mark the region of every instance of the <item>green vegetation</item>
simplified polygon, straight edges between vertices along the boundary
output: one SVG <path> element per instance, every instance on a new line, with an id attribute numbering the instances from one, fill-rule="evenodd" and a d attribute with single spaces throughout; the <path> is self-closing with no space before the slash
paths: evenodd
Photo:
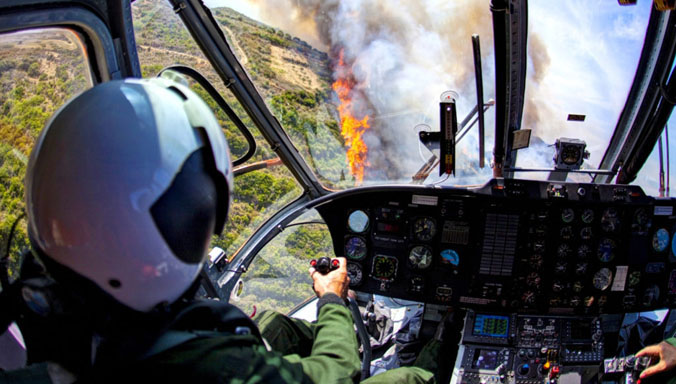
<path id="1" fill-rule="evenodd" d="M 87 76 L 87 70 L 77 38 L 71 33 L 53 30 L 37 33 L 9 35 L 0 41 L 0 235 L 0 252 L 4 256 L 11 227 L 24 212 L 24 178 L 29 154 L 41 130 L 54 111 L 72 96 L 84 90 L 90 86 Z M 19 262 L 18 257 L 21 251 L 29 246 L 25 219 L 17 226 L 11 246 L 10 259 L 10 277 L 15 277 Z"/>
<path id="2" fill-rule="evenodd" d="M 330 72 L 326 54 L 283 32 L 254 21 L 225 8 L 214 9 L 214 15 L 223 28 L 224 35 L 275 115 L 282 124 L 300 152 L 328 186 L 334 187 L 342 182 L 347 169 L 335 108 L 331 103 Z M 90 86 L 88 69 L 79 42 L 69 31 L 46 30 L 41 32 L 0 36 L 0 249 L 4 252 L 11 226 L 25 210 L 23 185 L 28 156 L 41 130 L 51 115 L 70 98 Z M 330 236 L 325 226 L 314 224 L 288 228 L 264 248 L 243 278 L 246 282 L 240 305 L 250 311 L 255 303 L 259 309 L 288 310 L 312 294 L 307 268 L 309 259 L 333 253 Z M 213 84 L 254 136 L 258 146 L 255 154 L 248 164 L 275 159 L 276 155 L 196 44 L 168 3 L 162 0 L 137 0 L 132 6 L 136 40 L 143 77 L 153 77 L 165 67 L 178 64 L 189 66 L 199 71 Z M 301 195 L 302 189 L 286 167 L 278 163 L 237 177 L 225 233 L 213 237 L 213 245 L 222 247 L 230 257 L 257 228 L 281 208 Z M 233 160 L 248 151 L 248 143 L 235 125 L 199 85 L 190 82 L 191 88 L 197 92 L 215 112 L 229 143 Z M 21 221 L 12 243 L 9 274 L 16 276 L 19 252 L 29 246 L 25 219 Z"/>
<path id="3" fill-rule="evenodd" d="M 290 227 L 271 241 L 259 254 L 247 273 L 242 277 L 244 284 L 243 294 L 235 303 L 248 314 L 253 313 L 255 305 L 257 311 L 268 309 L 274 309 L 283 312 L 287 312 L 306 299 L 313 296 L 312 281 L 308 275 L 309 261 L 314 258 L 325 256 L 333 257 L 330 234 L 324 225 L 314 224 Z M 310 214 L 297 219 L 294 223 L 300 223 L 314 221 L 319 219 L 317 212 L 313 210 Z"/>

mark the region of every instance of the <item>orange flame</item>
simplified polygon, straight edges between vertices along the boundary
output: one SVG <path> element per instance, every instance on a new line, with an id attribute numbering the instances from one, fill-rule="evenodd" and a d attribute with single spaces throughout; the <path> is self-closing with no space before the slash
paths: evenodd
<path id="1" fill-rule="evenodd" d="M 364 142 L 362 138 L 365 131 L 371 127 L 368 122 L 369 116 L 367 115 L 360 120 L 353 115 L 352 106 L 352 98 L 350 93 L 354 85 L 354 81 L 351 72 L 345 65 L 343 58 L 343 51 L 341 50 L 338 64 L 341 75 L 331 86 L 338 96 L 340 103 L 338 110 L 341 121 L 341 133 L 344 139 L 347 150 L 347 158 L 350 168 L 350 172 L 354 177 L 356 181 L 356 185 L 360 185 L 363 181 L 365 167 L 370 165 L 367 160 L 368 147 Z"/>

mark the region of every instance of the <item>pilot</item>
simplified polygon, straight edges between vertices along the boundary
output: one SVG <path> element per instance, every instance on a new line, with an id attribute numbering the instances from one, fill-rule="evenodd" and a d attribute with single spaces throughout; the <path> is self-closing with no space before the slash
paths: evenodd
<path id="1" fill-rule="evenodd" d="M 7 292 L 19 292 L 17 321 L 24 332 L 29 363 L 40 363 L 16 372 L 0 372 L 0 380 L 59 382 L 151 382 L 307 382 L 336 383 L 357 381 L 360 370 L 358 348 L 351 315 L 344 302 L 348 284 L 345 258 L 340 258 L 340 268 L 325 275 L 310 270 L 318 298 L 317 321 L 312 326 L 309 348 L 302 355 L 268 351 L 254 322 L 236 308 L 223 302 L 192 300 L 199 285 L 198 278 L 213 234 L 220 234 L 225 224 L 234 180 L 226 140 L 210 108 L 188 88 L 165 79 L 130 80 L 102 83 L 71 100 L 55 114 L 39 137 L 31 155 L 26 176 L 26 194 L 30 239 L 33 249 L 33 266 L 22 269 L 21 276 Z M 399 375 L 419 381 L 434 380 L 429 371 L 399 371 Z M 294 321 L 276 316 L 275 325 L 282 321 L 293 327 Z M 274 337 L 269 320 L 262 333 Z"/>

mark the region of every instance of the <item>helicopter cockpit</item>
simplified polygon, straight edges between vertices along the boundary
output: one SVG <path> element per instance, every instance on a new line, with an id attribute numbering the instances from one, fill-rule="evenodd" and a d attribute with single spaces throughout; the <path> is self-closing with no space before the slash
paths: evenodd
<path id="1" fill-rule="evenodd" d="M 669 1 L 561 2 L 510 0 L 404 3 L 377 1 L 271 1 L 181 0 L 92 1 L 13 0 L 0 4 L 0 182 L 3 186 L 0 238 L 3 249 L 3 287 L 17 277 L 23 249 L 29 246 L 22 203 L 26 158 L 47 118 L 65 101 L 95 84 L 120 78 L 161 76 L 187 84 L 208 102 L 222 126 L 234 160 L 235 190 L 226 231 L 213 238 L 210 259 L 202 273 L 201 296 L 233 303 L 249 315 L 271 309 L 312 321 L 316 302 L 307 270 L 313 258 L 345 256 L 350 279 L 351 301 L 364 364 L 362 378 L 409 363 L 441 325 L 447 327 L 447 357 L 437 377 L 452 383 L 633 383 L 650 362 L 630 359 L 643 346 L 663 340 L 676 332 L 676 316 L 669 312 L 676 302 L 676 200 L 669 198 L 669 123 L 676 91 L 671 77 L 676 46 L 676 15 Z M 7 346 L 0 368 L 9 369 L 22 365 L 20 333 L 14 325 L 0 339 Z"/>

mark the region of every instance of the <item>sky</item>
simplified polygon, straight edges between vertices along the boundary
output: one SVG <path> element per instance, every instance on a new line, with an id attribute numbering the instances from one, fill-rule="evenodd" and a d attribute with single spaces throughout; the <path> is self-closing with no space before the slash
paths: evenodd
<path id="1" fill-rule="evenodd" d="M 517 166 L 527 168 L 551 168 L 554 151 L 552 146 L 557 138 L 566 137 L 584 140 L 591 155 L 584 167 L 588 169 L 596 169 L 604 153 L 628 94 L 640 54 L 652 4 L 652 0 L 639 0 L 637 5 L 621 7 L 614 0 L 529 0 L 529 38 L 526 98 L 522 128 L 532 129 L 534 138 L 530 148 L 519 151 Z M 400 69 L 395 74 L 412 76 L 392 80 L 401 86 L 385 88 L 391 100 L 403 100 L 405 105 L 412 105 L 411 96 L 429 99 L 430 125 L 435 126 L 439 118 L 434 114 L 437 90 L 430 72 L 449 89 L 459 90 L 458 109 L 464 112 L 473 107 L 474 89 L 472 82 L 461 82 L 447 79 L 446 74 L 458 69 L 442 64 L 451 59 L 471 65 L 471 58 L 463 57 L 454 45 L 455 39 L 444 40 L 444 30 L 435 26 L 457 27 L 458 20 L 470 20 L 475 8 L 488 14 L 489 1 L 458 1 L 453 4 L 464 4 L 462 9 L 449 8 L 448 3 L 437 0 L 422 1 L 413 6 L 401 1 L 386 2 L 392 7 L 362 15 L 383 1 L 351 0 L 345 1 L 285 0 L 204 0 L 209 7 L 228 6 L 251 17 L 300 37 L 319 49 L 326 50 L 337 41 L 353 52 L 356 64 L 360 62 L 370 76 L 384 66 Z M 329 31 L 330 41 L 317 34 L 318 26 L 305 12 L 331 3 L 339 3 L 340 15 Z M 642 186 L 647 194 L 658 195 L 658 153 L 655 149 L 634 183 Z M 493 97 L 493 60 L 490 31 L 482 30 L 482 52 L 484 56 L 484 80 L 485 98 Z M 476 134 L 470 133 L 459 148 L 460 153 L 475 156 Z M 492 153 L 493 112 L 488 112 L 486 156 Z M 490 170 L 486 170 L 461 181 L 475 182 L 490 177 Z M 568 113 L 587 115 L 585 122 L 567 122 Z M 470 15 L 460 19 L 453 19 L 444 15 L 466 11 Z M 546 178 L 547 174 L 518 173 L 517 177 Z M 419 23 L 411 27 L 391 22 L 396 17 L 405 19 L 407 23 Z M 670 151 L 676 159 L 676 137 L 671 136 Z M 366 98 L 375 98 L 367 92 L 374 89 L 374 84 L 364 84 Z M 406 27 L 406 36 L 401 37 L 392 29 Z M 411 152 L 407 144 L 394 142 L 402 151 Z M 372 69 L 363 64 L 367 59 L 379 64 Z M 439 9 L 444 11 L 423 13 L 417 9 Z M 459 159 L 458 165 L 472 166 L 470 162 Z M 410 35 L 419 35 L 422 39 L 411 42 Z M 400 56 L 399 62 L 390 63 L 394 56 Z M 672 117 L 669 126 L 676 126 L 676 118 Z M 419 88 L 406 88 L 411 81 Z M 412 167 L 401 163 L 407 173 Z M 580 181 L 590 180 L 585 176 L 577 176 Z M 366 29 L 361 24 L 374 23 Z M 434 92 L 424 92 L 428 88 L 435 88 Z M 419 161 L 416 149 L 416 156 L 407 156 Z M 282 7 L 286 12 L 274 12 Z M 379 143 L 372 139 L 377 149 Z M 487 24 L 484 16 L 481 23 Z"/>

